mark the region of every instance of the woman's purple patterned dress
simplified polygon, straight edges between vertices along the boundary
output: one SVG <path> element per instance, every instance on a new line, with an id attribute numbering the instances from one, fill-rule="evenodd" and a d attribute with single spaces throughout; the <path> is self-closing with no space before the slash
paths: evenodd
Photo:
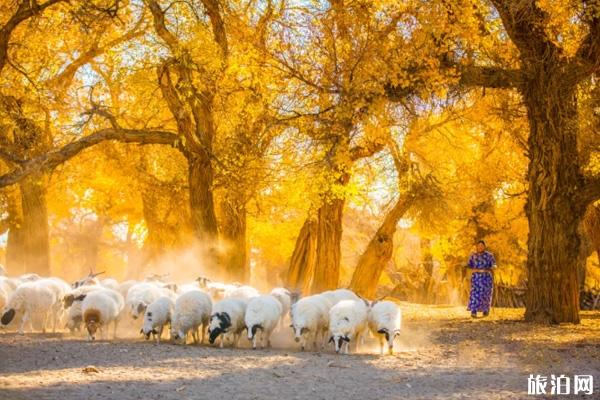
<path id="1" fill-rule="evenodd" d="M 471 287 L 469 303 L 467 309 L 473 313 L 482 311 L 487 314 L 491 306 L 493 287 L 493 277 L 491 272 L 473 272 L 471 279 Z M 470 256 L 468 263 L 469 268 L 474 269 L 478 269 L 491 270 L 496 265 L 494 255 L 486 250 L 481 253 L 475 253 Z"/>

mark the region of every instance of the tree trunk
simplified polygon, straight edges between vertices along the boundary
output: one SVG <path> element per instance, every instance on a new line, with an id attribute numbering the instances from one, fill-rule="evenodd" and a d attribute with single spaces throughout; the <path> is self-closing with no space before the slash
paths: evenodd
<path id="1" fill-rule="evenodd" d="M 425 304 L 432 303 L 432 299 L 430 297 L 432 291 L 431 286 L 433 283 L 432 275 L 433 271 L 433 258 L 431 252 L 431 240 L 427 238 L 421 238 L 420 242 L 421 258 L 422 265 L 425 272 L 425 278 L 421 295 L 421 301 Z"/>
<path id="2" fill-rule="evenodd" d="M 248 282 L 249 278 L 249 274 L 247 258 L 247 245 L 246 238 L 247 216 L 245 205 L 242 201 L 238 201 L 234 198 L 227 198 L 221 203 L 222 214 L 221 236 L 225 249 L 221 259 L 221 263 L 224 268 L 225 277 L 231 281 Z"/>
<path id="3" fill-rule="evenodd" d="M 148 232 L 142 248 L 144 266 L 153 264 L 158 261 L 163 254 L 165 254 L 166 250 L 173 247 L 175 241 L 169 229 L 167 222 L 161 212 L 161 202 L 169 201 L 169 196 L 166 201 L 164 196 L 168 196 L 165 192 L 154 187 L 142 191 L 142 207 L 144 219 Z"/>
<path id="4" fill-rule="evenodd" d="M 289 288 L 300 291 L 304 294 L 309 293 L 313 275 L 316 259 L 317 237 L 317 221 L 307 218 L 302 227 L 298 236 L 293 253 L 291 258 L 286 281 Z"/>
<path id="5" fill-rule="evenodd" d="M 20 183 L 21 197 L 21 203 L 23 214 L 23 225 L 21 233 L 24 240 L 24 250 L 25 268 L 26 272 L 35 273 L 44 276 L 50 276 L 49 238 L 46 196 L 46 191 L 44 185 L 45 178 L 37 173 L 26 178 Z"/>
<path id="6" fill-rule="evenodd" d="M 401 196 L 389 213 L 385 217 L 383 222 L 361 256 L 352 277 L 350 285 L 350 289 L 362 296 L 371 299 L 375 297 L 377 285 L 382 272 L 392 256 L 393 250 L 393 237 L 397 229 L 397 224 L 413 203 L 413 197 Z"/>
<path id="7" fill-rule="evenodd" d="M 577 143 L 578 127 L 575 86 L 565 83 L 564 77 L 551 66 L 545 65 L 537 71 L 530 71 L 530 76 L 535 77 L 525 84 L 522 93 L 527 108 L 530 130 L 528 142 L 529 155 L 527 215 L 529 224 L 528 251 L 528 289 L 526 297 L 525 320 L 548 323 L 559 323 L 564 322 L 579 323 L 579 286 L 577 269 L 580 244 L 578 229 L 586 207 L 575 200 L 583 183 L 578 161 Z"/>
<path id="8" fill-rule="evenodd" d="M 214 207 L 213 192 L 213 169 L 209 158 L 205 156 L 196 154 L 192 154 L 188 159 L 188 170 L 190 207 L 192 231 L 201 246 L 206 253 L 211 267 L 217 266 L 217 254 L 216 250 L 217 242 L 217 221 Z"/>
<path id="9" fill-rule="evenodd" d="M 318 211 L 316 236 L 317 234 L 316 262 L 315 260 L 314 276 L 311 287 L 311 293 L 318 293 L 337 288 L 339 283 L 341 250 L 342 222 L 343 211 L 345 200 L 337 198 L 323 204 Z"/>
<path id="10" fill-rule="evenodd" d="M 20 190 L 16 187 L 6 188 L 7 192 L 7 200 L 8 224 L 9 228 L 7 240 L 6 255 L 6 267 L 10 275 L 19 275 L 25 273 L 25 260 L 24 256 L 25 252 L 25 246 L 23 234 L 22 218 L 20 194 Z"/>

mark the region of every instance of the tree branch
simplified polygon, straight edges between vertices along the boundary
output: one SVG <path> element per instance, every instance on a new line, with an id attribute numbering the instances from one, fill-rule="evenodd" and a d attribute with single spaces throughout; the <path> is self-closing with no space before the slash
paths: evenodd
<path id="1" fill-rule="evenodd" d="M 350 149 L 350 156 L 352 161 L 355 161 L 359 159 L 369 157 L 376 153 L 380 151 L 385 147 L 385 143 L 375 142 L 369 142 L 364 145 L 357 145 Z"/>
<path id="2" fill-rule="evenodd" d="M 545 29 L 548 25 L 549 15 L 533 0 L 522 0 L 518 1 L 506 0 L 490 0 L 498 12 L 502 21 L 504 27 L 508 35 L 522 54 L 526 54 L 530 57 L 542 57 L 555 56 L 562 53 L 562 49 L 555 44 L 548 36 Z"/>
<path id="3" fill-rule="evenodd" d="M 167 45 L 171 50 L 173 54 L 177 54 L 179 47 L 179 43 L 177 39 L 167 28 L 165 22 L 165 17 L 164 12 L 156 0 L 151 0 L 147 2 L 151 11 L 153 18 L 155 30 L 159 37 L 164 40 Z"/>
<path id="4" fill-rule="evenodd" d="M 475 66 L 471 65 L 460 68 L 460 84 L 466 86 L 475 86 L 499 89 L 509 89 L 519 87 L 522 79 L 521 73 L 519 70 L 505 69 L 496 67 Z"/>
<path id="5" fill-rule="evenodd" d="M 587 177 L 583 179 L 585 183 L 580 193 L 580 197 L 582 202 L 586 206 L 600 199 L 600 176 L 596 176 L 592 177 Z"/>
<path id="6" fill-rule="evenodd" d="M 48 0 L 40 5 L 34 0 L 21 0 L 16 12 L 11 17 L 0 29 L 0 74 L 7 63 L 9 39 L 12 33 L 20 23 L 43 11 L 47 8 L 65 0 Z"/>
<path id="7" fill-rule="evenodd" d="M 222 59 L 226 60 L 228 56 L 228 43 L 226 34 L 224 21 L 220 12 L 219 7 L 220 5 L 218 0 L 202 0 L 202 4 L 203 4 L 210 19 L 212 27 L 214 39 L 221 49 L 222 53 Z"/>
<path id="8" fill-rule="evenodd" d="M 576 54 L 577 61 L 587 66 L 588 71 L 587 75 L 600 67 L 600 0 L 582 0 L 584 8 L 584 15 L 582 18 L 586 23 L 588 27 L 588 33 L 581 42 Z"/>
<path id="9" fill-rule="evenodd" d="M 143 15 L 131 30 L 101 46 L 98 42 L 94 43 L 88 50 L 80 55 L 69 64 L 65 68 L 62 72 L 58 74 L 50 80 L 50 84 L 57 86 L 60 92 L 64 92 L 70 85 L 77 71 L 83 66 L 87 64 L 100 55 L 110 49 L 144 34 L 144 29 L 140 29 L 144 20 Z"/>
<path id="10" fill-rule="evenodd" d="M 114 140 L 126 143 L 153 144 L 161 144 L 170 145 L 180 150 L 177 135 L 168 131 L 154 130 L 122 129 L 107 128 L 101 130 L 70 143 L 57 150 L 51 151 L 27 161 L 10 172 L 0 176 L 0 188 L 8 186 L 16 183 L 28 176 L 35 173 L 41 173 L 50 171 L 59 165 L 74 157 L 82 151 L 88 148 L 105 141 Z"/>

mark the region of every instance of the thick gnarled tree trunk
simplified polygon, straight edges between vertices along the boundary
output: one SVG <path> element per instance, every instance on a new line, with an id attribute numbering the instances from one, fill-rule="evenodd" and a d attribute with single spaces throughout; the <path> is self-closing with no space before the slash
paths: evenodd
<path id="1" fill-rule="evenodd" d="M 6 267 L 10 275 L 19 275 L 25 273 L 25 244 L 23 234 L 22 214 L 21 207 L 20 191 L 17 187 L 7 188 L 7 205 L 8 233 L 6 251 Z"/>
<path id="2" fill-rule="evenodd" d="M 299 291 L 304 294 L 309 293 L 315 266 L 316 258 L 317 236 L 316 238 L 317 226 L 317 221 L 308 218 L 304 223 L 297 238 L 293 253 L 291 258 L 286 281 L 289 288 Z"/>
<path id="3" fill-rule="evenodd" d="M 239 282 L 247 282 L 249 278 L 249 273 L 247 255 L 247 242 L 246 238 L 247 216 L 246 208 L 243 201 L 239 201 L 234 197 L 226 198 L 221 204 L 221 239 L 223 243 L 224 251 L 220 258 L 226 279 Z"/>
<path id="4" fill-rule="evenodd" d="M 317 239 L 316 257 L 311 292 L 316 293 L 334 289 L 338 287 L 340 271 L 341 243 L 342 231 L 342 222 L 344 203 L 344 199 L 334 199 L 320 206 L 318 211 L 316 235 Z"/>
<path id="5" fill-rule="evenodd" d="M 393 237 L 397 229 L 397 224 L 413 203 L 413 198 L 409 196 L 402 196 L 396 203 L 389 213 L 385 217 L 383 222 L 369 243 L 366 249 L 361 256 L 352 277 L 350 285 L 350 289 L 362 296 L 371 299 L 375 297 L 378 282 L 382 273 L 392 256 L 393 250 Z"/>
<path id="6" fill-rule="evenodd" d="M 212 186 L 213 182 L 213 169 L 209 158 L 193 154 L 188 159 L 188 169 L 190 208 L 192 229 L 195 236 L 200 242 L 201 246 L 206 246 L 213 249 L 216 245 L 217 233 L 217 222 L 215 212 Z"/>
<path id="7" fill-rule="evenodd" d="M 557 71 L 555 66 L 548 64 L 532 72 L 536 79 L 529 80 L 521 91 L 527 108 L 530 127 L 529 144 L 528 196 L 526 211 L 529 223 L 528 252 L 528 288 L 526 296 L 526 320 L 549 323 L 571 322 L 579 324 L 579 287 L 577 267 L 580 247 L 578 228 L 585 212 L 585 205 L 577 201 L 579 192 L 584 184 L 578 161 L 577 139 L 578 131 L 576 88 Z"/>
<path id="8" fill-rule="evenodd" d="M 21 235 L 24 243 L 24 249 L 25 271 L 35 273 L 44 276 L 50 276 L 49 238 L 46 195 L 46 190 L 44 184 L 44 177 L 39 175 L 34 174 L 26 178 L 20 183 L 21 197 L 23 215 Z"/>

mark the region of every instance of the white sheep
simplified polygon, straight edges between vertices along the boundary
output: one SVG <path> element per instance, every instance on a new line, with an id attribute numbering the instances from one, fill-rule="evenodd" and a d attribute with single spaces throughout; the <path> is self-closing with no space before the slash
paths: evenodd
<path id="1" fill-rule="evenodd" d="M 51 313 L 52 333 L 56 332 L 56 326 L 60 324 L 61 327 L 64 322 L 65 312 L 64 313 L 63 300 L 64 296 L 71 291 L 71 286 L 66 282 L 56 277 L 51 277 L 38 280 L 37 282 L 44 285 L 48 286 L 55 294 L 57 300 L 53 306 Z"/>
<path id="2" fill-rule="evenodd" d="M 191 281 L 193 282 L 184 282 L 183 284 L 177 285 L 177 293 L 180 294 L 195 290 L 199 290 L 199 289 L 208 293 L 205 289 L 201 288 L 196 281 Z"/>
<path id="3" fill-rule="evenodd" d="M 401 311 L 397 304 L 391 301 L 375 301 L 371 306 L 368 315 L 368 325 L 373 335 L 379 339 L 380 349 L 380 354 L 383 355 L 384 337 L 388 345 L 389 354 L 393 354 L 393 346 L 394 338 L 400 333 L 401 321 Z"/>
<path id="4" fill-rule="evenodd" d="M 245 328 L 245 315 L 247 303 L 244 299 L 230 298 L 232 299 L 224 299 L 219 301 L 214 305 L 208 330 L 209 336 L 209 343 L 213 344 L 218 337 L 221 336 L 220 345 L 222 349 L 224 340 L 232 339 L 232 346 L 237 347 L 241 333 Z"/>
<path id="5" fill-rule="evenodd" d="M 287 289 L 282 287 L 278 287 L 271 290 L 270 294 L 276 298 L 280 302 L 282 306 L 282 313 L 280 321 L 280 328 L 282 328 L 284 324 L 284 320 L 290 311 L 291 305 L 297 301 L 298 293 L 294 293 Z"/>
<path id="6" fill-rule="evenodd" d="M 363 300 L 342 300 L 331 308 L 329 314 L 329 327 L 331 334 L 329 341 L 334 343 L 336 353 L 340 353 L 344 344 L 345 348 L 344 354 L 348 354 L 349 343 L 354 340 L 354 351 L 358 350 L 358 342 L 363 339 L 366 332 L 368 320 L 368 307 Z"/>
<path id="7" fill-rule="evenodd" d="M 0 320 L 3 325 L 8 325 L 13 319 L 17 313 L 21 313 L 21 322 L 18 331 L 22 335 L 24 332 L 25 324 L 29 322 L 31 318 L 37 315 L 41 315 L 41 326 L 42 332 L 45 332 L 47 318 L 54 308 L 56 303 L 60 301 L 51 287 L 43 282 L 33 281 L 20 284 L 10 296 L 4 308 L 3 314 Z"/>
<path id="8" fill-rule="evenodd" d="M 74 289 L 75 289 L 82 286 L 89 285 L 96 285 L 100 284 L 100 280 L 96 277 L 98 276 L 104 273 L 105 272 L 96 273 L 90 272 L 87 276 L 77 281 L 70 285 Z"/>
<path id="9" fill-rule="evenodd" d="M 118 284 L 118 291 L 126 300 L 129 289 L 135 285 L 140 283 L 139 281 L 133 280 L 127 280 Z"/>
<path id="10" fill-rule="evenodd" d="M 19 283 L 13 279 L 4 276 L 0 276 L 0 309 L 3 309 L 8 301 L 8 299 L 17 287 Z"/>
<path id="11" fill-rule="evenodd" d="M 4 308 L 8 301 L 10 294 L 4 287 L 0 285 L 0 309 L 4 309 Z"/>
<path id="12" fill-rule="evenodd" d="M 291 316 L 292 322 L 290 326 L 293 328 L 295 341 L 301 343 L 301 350 L 304 351 L 308 343 L 312 343 L 315 350 L 317 349 L 317 342 L 320 337 L 321 341 L 321 347 L 323 347 L 329 326 L 329 311 L 331 307 L 330 301 L 327 297 L 320 295 L 312 295 L 301 299 L 292 306 Z"/>
<path id="13" fill-rule="evenodd" d="M 101 289 L 101 286 L 97 285 L 85 285 L 72 290 L 63 297 L 63 305 L 67 312 L 67 320 L 65 326 L 72 333 L 80 330 L 80 327 L 83 320 L 81 305 L 84 295 L 92 291 Z"/>
<path id="14" fill-rule="evenodd" d="M 332 306 L 336 305 L 339 302 L 343 300 L 360 300 L 360 297 L 350 290 L 348 289 L 338 289 L 332 290 L 320 293 L 320 295 L 327 297 L 331 303 Z"/>
<path id="15" fill-rule="evenodd" d="M 152 282 L 143 282 L 131 286 L 127 293 L 126 300 L 126 306 L 128 311 L 133 319 L 136 319 L 144 314 L 148 305 L 157 299 L 162 296 L 172 296 L 172 292 L 168 289 L 160 287 L 156 284 Z"/>
<path id="16" fill-rule="evenodd" d="M 185 293 L 179 296 L 175 303 L 175 309 L 171 323 L 171 337 L 174 341 L 186 343 L 187 336 L 191 331 L 194 342 L 198 344 L 198 328 L 202 325 L 202 337 L 201 342 L 204 342 L 206 329 L 209 323 L 212 309 L 212 302 L 209 296 L 205 293 L 199 290 L 193 290 Z"/>
<path id="17" fill-rule="evenodd" d="M 219 282 L 212 282 L 212 281 L 205 284 L 205 288 L 204 289 L 214 301 L 218 301 L 224 299 L 227 293 L 231 293 L 239 287 L 237 286 L 223 283 Z"/>
<path id="18" fill-rule="evenodd" d="M 258 290 L 250 286 L 240 286 L 238 287 L 230 287 L 226 290 L 224 294 L 224 298 L 234 298 L 249 299 L 260 296 L 260 294 Z"/>
<path id="19" fill-rule="evenodd" d="M 19 276 L 18 278 L 22 283 L 36 281 L 40 279 L 42 279 L 38 274 L 32 273 L 27 273 L 29 274 L 24 274 Z"/>
<path id="20" fill-rule="evenodd" d="M 144 322 L 143 327 L 140 332 L 149 340 L 151 333 L 158 343 L 160 343 L 161 336 L 165 325 L 170 324 L 175 305 L 172 299 L 167 296 L 162 296 L 157 299 L 148 306 L 144 315 Z"/>
<path id="21" fill-rule="evenodd" d="M 17 279 L 19 278 L 13 278 L 2 276 L 0 276 L 0 286 L 2 287 L 8 292 L 12 293 L 22 282 Z"/>
<path id="22" fill-rule="evenodd" d="M 104 338 L 105 332 L 104 328 L 108 328 L 111 323 L 114 323 L 113 338 L 115 338 L 121 310 L 124 303 L 121 294 L 110 289 L 103 288 L 86 294 L 81 305 L 83 320 L 88 332 L 88 340 L 95 340 L 98 329 Z"/>
<path id="23" fill-rule="evenodd" d="M 252 348 L 256 349 L 258 340 L 263 348 L 266 341 L 267 347 L 271 347 L 270 337 L 278 322 L 281 317 L 282 309 L 281 303 L 273 296 L 269 295 L 265 295 L 251 298 L 248 302 L 245 315 L 245 323 L 248 333 L 248 339 L 252 341 Z M 260 331 L 258 336 L 258 331 Z"/>
<path id="24" fill-rule="evenodd" d="M 88 293 L 100 290 L 105 290 L 107 295 L 111 296 L 118 306 L 121 311 L 124 306 L 124 300 L 122 295 L 117 291 L 103 287 L 102 285 L 85 285 L 77 288 L 68 293 L 63 299 L 64 306 L 67 310 L 67 318 L 66 327 L 73 333 L 80 330 L 80 326 L 83 321 L 82 302 Z"/>
<path id="25" fill-rule="evenodd" d="M 107 278 L 100 281 L 100 285 L 105 288 L 107 288 L 115 291 L 119 291 L 120 286 L 117 280 L 113 278 Z"/>

